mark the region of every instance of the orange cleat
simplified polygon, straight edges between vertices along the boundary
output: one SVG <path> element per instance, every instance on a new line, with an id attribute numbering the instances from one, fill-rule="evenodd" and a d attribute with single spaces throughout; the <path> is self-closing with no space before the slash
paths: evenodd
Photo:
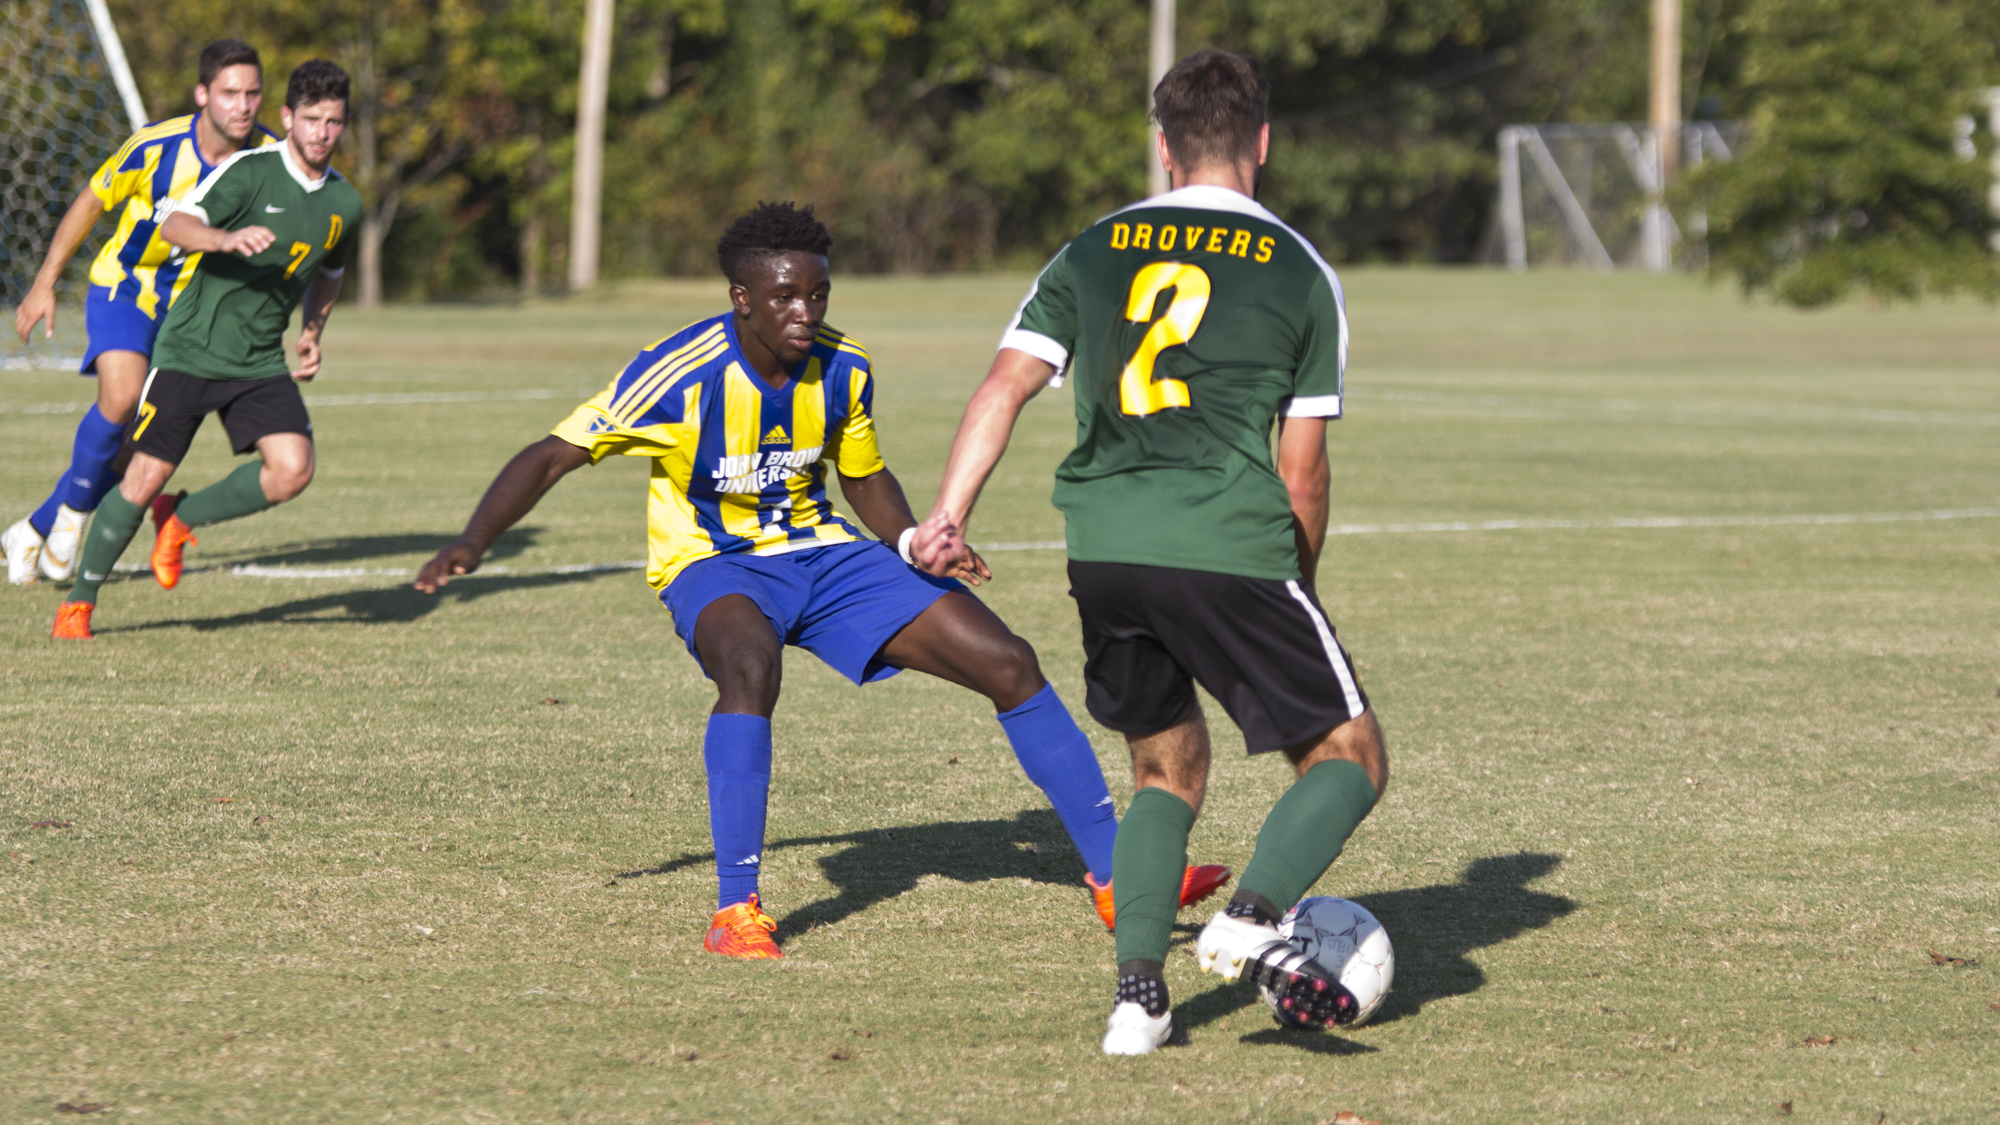
<path id="1" fill-rule="evenodd" d="M 189 526 L 174 513 L 178 504 L 187 494 L 183 491 L 172 497 L 162 495 L 155 498 L 151 506 L 157 533 L 150 561 L 153 573 L 161 587 L 170 590 L 177 586 L 183 570 L 183 552 L 186 547 L 199 544 Z"/>
<path id="2" fill-rule="evenodd" d="M 52 635 L 56 639 L 86 640 L 95 638 L 90 626 L 90 617 L 95 604 L 87 602 L 65 602 L 60 605 Z"/>
<path id="3" fill-rule="evenodd" d="M 704 949 L 726 956 L 744 959 L 781 959 L 783 955 L 770 935 L 776 930 L 777 922 L 761 911 L 758 895 L 753 894 L 747 902 L 733 905 L 718 911 L 714 916 L 704 942 Z"/>
<path id="4" fill-rule="evenodd" d="M 1223 865 L 1187 866 L 1184 873 L 1179 905 L 1184 908 L 1209 897 L 1229 881 L 1232 876 L 1231 869 Z M 1109 930 L 1115 931 L 1115 907 L 1111 882 L 1099 885 L 1090 873 L 1086 872 L 1085 879 L 1092 891 L 1097 912 Z"/>

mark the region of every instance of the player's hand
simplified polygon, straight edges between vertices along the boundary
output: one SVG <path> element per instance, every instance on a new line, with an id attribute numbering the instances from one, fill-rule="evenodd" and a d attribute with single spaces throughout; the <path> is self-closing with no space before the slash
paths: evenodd
<path id="1" fill-rule="evenodd" d="M 918 525 L 911 542 L 911 557 L 919 568 L 934 576 L 961 577 L 975 585 L 991 575 L 965 542 L 959 529 L 942 513 L 935 513 Z"/>
<path id="2" fill-rule="evenodd" d="M 442 549 L 422 567 L 414 583 L 416 589 L 425 593 L 433 593 L 447 584 L 451 577 L 469 574 L 478 570 L 484 552 L 460 540 Z"/>
<path id="3" fill-rule="evenodd" d="M 253 225 L 225 233 L 222 237 L 218 246 L 220 252 L 238 254 L 247 258 L 252 257 L 270 247 L 276 241 L 276 235 L 268 228 Z"/>
<path id="4" fill-rule="evenodd" d="M 967 546 L 966 551 L 966 558 L 954 563 L 945 576 L 963 581 L 974 587 L 992 579 L 991 571 L 981 556 Z"/>
<path id="5" fill-rule="evenodd" d="M 305 334 L 301 336 L 296 345 L 301 365 L 289 373 L 297 382 L 310 382 L 321 368 L 321 348 L 316 335 Z"/>
<path id="6" fill-rule="evenodd" d="M 37 285 L 32 287 L 17 309 L 15 324 L 16 331 L 23 344 L 29 343 L 33 327 L 39 321 L 44 323 L 44 339 L 52 338 L 55 307 L 54 289 Z"/>

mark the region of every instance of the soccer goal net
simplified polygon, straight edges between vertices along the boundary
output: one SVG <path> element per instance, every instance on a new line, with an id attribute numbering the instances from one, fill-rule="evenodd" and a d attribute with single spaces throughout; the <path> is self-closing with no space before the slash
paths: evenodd
<path id="1" fill-rule="evenodd" d="M 31 286 L 58 223 L 89 175 L 144 121 L 145 113 L 103 0 L 0 0 L 0 306 L 8 313 L 0 330 L 0 364 L 10 368 L 61 365 L 82 354 L 83 330 L 81 308 L 88 262 L 110 225 L 103 222 L 73 260 L 58 288 L 57 338 L 23 346 L 12 330 L 12 314 Z"/>
<path id="2" fill-rule="evenodd" d="M 1664 270 L 1677 261 L 1699 265 L 1701 230 L 1681 232 L 1670 213 L 1659 204 L 1659 162 L 1651 128 L 1640 123 L 1510 126 L 1499 133 L 1499 200 L 1489 256 L 1517 271 L 1532 266 Z M 1704 122 L 1683 126 L 1679 139 L 1680 168 L 1689 169 L 1710 160 L 1728 160 L 1745 132 L 1740 123 Z"/>

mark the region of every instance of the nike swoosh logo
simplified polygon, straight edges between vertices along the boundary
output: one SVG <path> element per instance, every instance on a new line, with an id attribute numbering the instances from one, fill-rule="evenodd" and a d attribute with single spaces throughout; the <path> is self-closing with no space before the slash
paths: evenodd
<path id="1" fill-rule="evenodd" d="M 285 209 L 267 204 L 265 209 L 267 213 L 283 213 Z"/>

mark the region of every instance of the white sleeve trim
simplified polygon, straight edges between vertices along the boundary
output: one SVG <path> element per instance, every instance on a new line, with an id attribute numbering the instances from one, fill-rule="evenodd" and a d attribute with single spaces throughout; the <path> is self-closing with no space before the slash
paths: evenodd
<path id="1" fill-rule="evenodd" d="M 1051 338 L 1031 330 L 1016 327 L 1007 329 L 1000 343 L 1000 349 L 1012 348 L 1031 355 L 1053 366 L 1060 373 L 1068 362 L 1069 352 L 1063 345 Z"/>
<path id="2" fill-rule="evenodd" d="M 1292 399 L 1285 411 L 1286 417 L 1312 417 L 1339 418 L 1342 414 L 1342 396 L 1338 394 L 1328 395 L 1300 396 Z"/>
<path id="3" fill-rule="evenodd" d="M 159 216 L 159 221 L 164 222 L 165 218 L 173 214 L 186 214 L 196 219 L 205 226 L 210 226 L 214 225 L 205 209 L 198 204 L 184 200 L 169 200 L 164 209 L 165 213 Z"/>

